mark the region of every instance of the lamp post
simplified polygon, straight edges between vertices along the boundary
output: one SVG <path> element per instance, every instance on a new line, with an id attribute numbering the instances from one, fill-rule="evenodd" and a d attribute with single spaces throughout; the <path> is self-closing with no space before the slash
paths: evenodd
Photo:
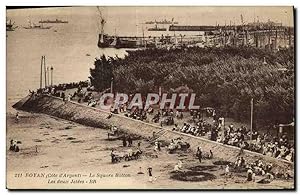
<path id="1" fill-rule="evenodd" d="M 51 87 L 53 84 L 53 71 L 54 69 L 51 65 L 50 71 L 51 69 Z"/>
<path id="2" fill-rule="evenodd" d="M 113 82 L 114 80 L 112 76 L 111 81 L 110 92 L 113 93 Z"/>
<path id="3" fill-rule="evenodd" d="M 250 127 L 251 135 L 250 139 L 252 140 L 253 128 L 253 98 L 251 98 L 251 103 L 250 101 L 251 106 L 250 121 Z"/>

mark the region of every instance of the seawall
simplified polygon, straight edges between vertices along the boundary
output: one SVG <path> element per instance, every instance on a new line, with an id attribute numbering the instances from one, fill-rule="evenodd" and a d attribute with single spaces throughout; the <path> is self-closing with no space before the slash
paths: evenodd
<path id="1" fill-rule="evenodd" d="M 26 111 L 41 113 L 76 122 L 84 125 L 102 128 L 109 128 L 111 125 L 115 125 L 126 133 L 139 135 L 143 137 L 151 137 L 154 132 L 166 132 L 158 139 L 166 141 L 180 137 L 191 145 L 191 149 L 195 151 L 198 146 L 201 146 L 203 150 L 207 152 L 211 149 L 215 157 L 228 161 L 235 161 L 236 157 L 240 153 L 240 149 L 236 147 L 222 144 L 199 137 L 184 134 L 162 128 L 160 126 L 151 124 L 126 117 L 120 114 L 113 114 L 108 120 L 107 117 L 111 114 L 105 111 L 79 104 L 75 102 L 65 102 L 59 98 L 46 95 L 37 97 L 31 98 L 28 96 L 18 102 L 13 106 L 14 108 Z M 277 159 L 253 152 L 245 150 L 243 152 L 243 157 L 248 161 L 253 161 L 259 159 L 263 160 L 265 162 L 272 163 L 275 171 L 284 172 L 288 172 L 292 175 L 294 175 L 294 164 L 284 160 Z"/>

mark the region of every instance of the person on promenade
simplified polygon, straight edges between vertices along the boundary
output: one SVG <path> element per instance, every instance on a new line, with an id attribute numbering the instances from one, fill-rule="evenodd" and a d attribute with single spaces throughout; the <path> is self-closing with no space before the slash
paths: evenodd
<path id="1" fill-rule="evenodd" d="M 65 93 L 63 92 L 61 92 L 61 97 L 63 100 L 64 102 L 65 100 Z"/>
<path id="2" fill-rule="evenodd" d="M 153 167 L 148 167 L 147 171 L 148 169 L 149 182 L 153 182 L 152 168 Z"/>
<path id="3" fill-rule="evenodd" d="M 115 162 L 115 158 L 114 149 L 112 149 L 111 152 L 111 162 L 114 163 Z"/>
<path id="4" fill-rule="evenodd" d="M 178 160 L 180 161 L 174 166 L 174 171 L 180 171 L 178 170 L 182 169 L 182 163 L 183 165 L 182 161 Z"/>
<path id="5" fill-rule="evenodd" d="M 210 151 L 209 158 L 212 159 L 213 157 L 213 153 L 211 149 Z"/>
<path id="6" fill-rule="evenodd" d="M 202 152 L 201 147 L 198 147 L 197 150 L 196 155 L 200 163 L 202 162 Z"/>
<path id="7" fill-rule="evenodd" d="M 251 168 L 250 167 L 247 171 L 247 181 L 252 181 L 252 176 L 253 172 Z"/>
<path id="8" fill-rule="evenodd" d="M 20 150 L 19 145 L 18 147 L 18 143 L 21 143 L 19 141 L 11 140 L 10 142 L 10 146 L 9 150 L 16 152 L 19 152 Z"/>
<path id="9" fill-rule="evenodd" d="M 158 151 L 161 151 L 161 144 L 162 143 L 158 142 L 157 147 L 158 147 Z"/>
<path id="10" fill-rule="evenodd" d="M 226 165 L 225 170 L 225 176 L 229 176 L 230 171 L 229 166 L 230 165 Z"/>
<path id="11" fill-rule="evenodd" d="M 179 160 L 178 164 L 178 168 L 181 169 L 182 169 L 183 164 L 181 160 Z"/>
<path id="12" fill-rule="evenodd" d="M 123 147 L 126 147 L 127 146 L 126 137 L 124 135 L 122 139 Z"/>
<path id="13" fill-rule="evenodd" d="M 10 139 L 10 146 L 9 150 L 14 151 L 15 150 L 15 146 L 13 138 L 11 141 Z"/>
<path id="14" fill-rule="evenodd" d="M 132 136 L 128 136 L 128 140 L 127 138 L 128 142 L 128 146 L 131 147 L 133 143 L 133 141 L 131 137 Z"/>
<path id="15" fill-rule="evenodd" d="M 68 102 L 71 101 L 71 94 L 68 94 L 67 99 Z"/>
<path id="16" fill-rule="evenodd" d="M 19 120 L 19 112 L 17 112 L 16 115 L 16 121 L 18 124 Z"/>
<path id="17" fill-rule="evenodd" d="M 157 152 L 159 151 L 158 147 L 159 148 L 158 144 L 159 145 L 158 141 L 155 142 L 154 151 Z"/>
<path id="18" fill-rule="evenodd" d="M 155 113 L 155 115 L 151 121 L 155 123 L 158 123 L 160 119 L 160 115 L 161 115 L 159 111 L 158 111 L 156 115 Z"/>

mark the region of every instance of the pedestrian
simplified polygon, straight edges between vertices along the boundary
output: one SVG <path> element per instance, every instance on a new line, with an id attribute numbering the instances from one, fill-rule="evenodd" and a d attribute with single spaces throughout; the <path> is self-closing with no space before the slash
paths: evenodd
<path id="1" fill-rule="evenodd" d="M 228 176 L 230 171 L 229 169 L 229 165 L 226 165 L 225 170 L 225 176 Z"/>
<path id="2" fill-rule="evenodd" d="M 157 153 L 159 150 L 159 144 L 157 140 L 155 143 L 154 149 Z"/>
<path id="3" fill-rule="evenodd" d="M 202 160 L 202 152 L 201 147 L 198 147 L 197 149 L 196 156 L 198 157 L 200 164 Z"/>
<path id="4" fill-rule="evenodd" d="M 20 150 L 19 146 L 16 144 L 15 147 L 15 151 L 14 149 L 15 152 L 19 152 Z"/>
<path id="5" fill-rule="evenodd" d="M 126 147 L 127 146 L 126 137 L 124 135 L 122 139 L 123 145 L 123 147 Z"/>
<path id="6" fill-rule="evenodd" d="M 16 115 L 16 122 L 19 122 L 19 112 L 17 112 Z"/>
<path id="7" fill-rule="evenodd" d="M 158 142 L 157 147 L 158 151 L 161 151 L 161 144 L 162 143 Z"/>
<path id="8" fill-rule="evenodd" d="M 115 162 L 115 158 L 114 149 L 112 149 L 111 152 L 111 162 L 114 163 Z"/>
<path id="9" fill-rule="evenodd" d="M 256 175 L 253 171 L 252 176 L 252 180 L 254 183 L 256 179 Z"/>
<path id="10" fill-rule="evenodd" d="M 211 160 L 213 157 L 213 153 L 211 149 L 210 151 L 210 156 L 209 156 Z"/>
<path id="11" fill-rule="evenodd" d="M 156 132 L 154 130 L 152 133 L 152 138 L 155 138 L 156 134 Z"/>
<path id="12" fill-rule="evenodd" d="M 181 169 L 182 169 L 182 166 L 183 164 L 181 160 L 179 160 L 178 164 L 178 168 Z"/>
<path id="13" fill-rule="evenodd" d="M 71 94 L 68 94 L 67 99 L 68 102 L 71 101 Z"/>
<path id="14" fill-rule="evenodd" d="M 133 143 L 133 141 L 131 137 L 132 136 L 128 136 L 128 146 L 131 147 Z"/>
<path id="15" fill-rule="evenodd" d="M 179 171 L 179 167 L 177 163 L 174 167 L 174 171 Z"/>
<path id="16" fill-rule="evenodd" d="M 247 171 L 247 181 L 252 181 L 252 176 L 253 172 L 251 168 L 250 167 Z"/>
<path id="17" fill-rule="evenodd" d="M 15 151 L 15 146 L 13 138 L 10 142 L 10 146 L 9 150 L 14 151 Z"/>
<path id="18" fill-rule="evenodd" d="M 149 182 L 153 182 L 152 168 L 153 167 L 148 167 L 148 170 Z"/>

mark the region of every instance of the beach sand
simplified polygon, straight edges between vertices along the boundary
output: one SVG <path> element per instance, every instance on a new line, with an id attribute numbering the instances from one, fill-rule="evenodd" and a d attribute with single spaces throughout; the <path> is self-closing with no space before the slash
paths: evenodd
<path id="1" fill-rule="evenodd" d="M 169 154 L 164 146 L 160 152 L 154 152 L 154 146 L 145 140 L 134 140 L 133 147 L 123 147 L 121 139 L 107 140 L 107 130 L 98 128 L 88 127 L 64 120 L 42 114 L 24 112 L 20 111 L 20 121 L 16 122 L 15 115 L 17 111 L 10 107 L 14 103 L 9 101 L 7 109 L 7 184 L 8 189 L 22 188 L 39 189 L 149 189 L 255 189 L 276 189 L 293 188 L 293 180 L 286 181 L 280 180 L 276 180 L 268 184 L 259 184 L 255 182 L 245 182 L 246 178 L 246 173 L 234 173 L 229 177 L 224 175 L 224 167 L 215 165 L 212 163 L 220 159 L 216 158 L 199 163 L 194 154 L 190 152 L 177 152 L 173 154 Z M 199 182 L 181 181 L 170 178 L 175 165 L 179 162 L 180 159 L 183 163 L 182 171 L 186 171 L 197 166 L 203 171 L 214 175 L 216 179 Z M 135 149 L 139 141 L 144 154 L 138 160 L 122 161 L 118 163 L 112 164 L 110 155 L 111 149 L 115 149 L 120 153 L 124 153 L 129 149 Z M 11 139 L 21 142 L 20 147 L 20 152 L 16 153 L 8 150 Z M 152 167 L 154 181 L 149 182 L 147 167 Z M 140 170 L 144 174 L 137 174 Z"/>

